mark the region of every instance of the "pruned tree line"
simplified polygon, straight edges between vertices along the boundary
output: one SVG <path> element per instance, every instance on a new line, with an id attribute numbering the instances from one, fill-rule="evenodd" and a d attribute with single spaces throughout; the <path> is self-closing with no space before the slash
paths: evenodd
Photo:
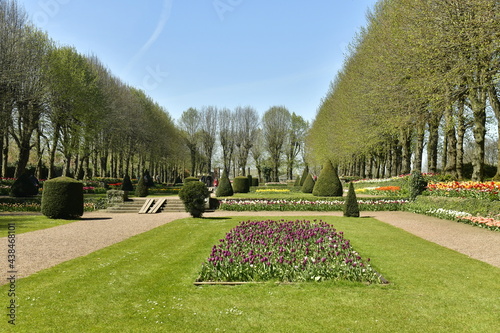
<path id="1" fill-rule="evenodd" d="M 364 177 L 383 177 L 409 173 L 411 169 L 437 172 L 439 166 L 442 172 L 456 178 L 464 178 L 464 146 L 470 132 L 472 147 L 473 180 L 482 180 L 485 176 L 485 140 L 488 128 L 487 122 L 490 115 L 500 123 L 500 2 L 495 0 L 380 0 L 368 15 L 368 23 L 351 44 L 342 69 L 335 78 L 321 104 L 307 140 L 311 161 L 331 160 L 342 168 L 344 173 Z M 496 178 L 500 178 L 498 170 Z"/>
<path id="2" fill-rule="evenodd" d="M 120 178 L 127 174 L 138 176 L 146 169 L 163 180 L 174 179 L 181 173 L 186 151 L 178 130 L 169 114 L 142 91 L 126 85 L 103 65 L 96 56 L 79 54 L 73 47 L 58 45 L 29 21 L 25 12 L 15 0 L 0 0 L 0 175 L 5 178 L 14 165 L 16 179 L 29 168 L 34 168 L 39 178 L 52 178 L 60 174 L 81 179 L 95 177 L 109 177 Z"/>
<path id="3" fill-rule="evenodd" d="M 284 173 L 287 179 L 293 179 L 297 163 L 301 163 L 304 150 L 305 135 L 310 125 L 301 116 L 289 112 L 284 106 L 275 106 L 266 111 L 261 118 L 255 109 L 249 106 L 243 107 L 237 107 L 233 110 L 209 106 L 198 109 L 190 108 L 184 112 L 179 120 L 179 127 L 190 154 L 190 162 L 189 169 L 192 175 L 212 175 L 215 166 L 214 159 L 218 159 L 219 167 L 229 175 L 238 176 L 246 176 L 248 172 L 248 165 L 253 164 L 257 171 L 259 179 L 278 181 Z"/>

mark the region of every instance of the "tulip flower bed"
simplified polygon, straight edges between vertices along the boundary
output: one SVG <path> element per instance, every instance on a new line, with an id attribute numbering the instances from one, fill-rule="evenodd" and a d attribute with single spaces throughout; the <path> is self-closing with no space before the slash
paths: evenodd
<path id="1" fill-rule="evenodd" d="M 332 280 L 343 280 L 373 283 L 381 283 L 383 279 L 369 264 L 370 259 L 364 260 L 352 247 L 349 240 L 344 238 L 343 232 L 339 232 L 331 225 L 322 221 L 310 221 L 304 220 L 288 221 L 282 220 L 278 221 L 268 220 L 266 221 L 245 221 L 231 230 L 219 244 L 213 246 L 211 254 L 202 267 L 198 281 L 223 282 L 269 281 L 296 282 Z"/>
<path id="2" fill-rule="evenodd" d="M 344 209 L 345 201 L 341 200 L 320 200 L 316 201 L 302 200 L 244 200 L 224 199 L 221 200 L 219 209 L 231 211 L 341 211 Z M 358 200 L 359 209 L 363 211 L 395 211 L 402 210 L 404 205 L 409 201 L 405 200 Z"/>
<path id="3" fill-rule="evenodd" d="M 492 200 L 499 200 L 500 182 L 475 182 L 471 181 L 467 182 L 459 182 L 456 181 L 452 182 L 448 182 L 428 183 L 428 194 L 433 196 L 456 197 L 461 197 Z"/>

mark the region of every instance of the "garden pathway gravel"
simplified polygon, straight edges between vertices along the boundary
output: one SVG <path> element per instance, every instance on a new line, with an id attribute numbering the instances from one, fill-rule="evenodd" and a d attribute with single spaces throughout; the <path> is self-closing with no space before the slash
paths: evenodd
<path id="1" fill-rule="evenodd" d="M 17 277 L 22 278 L 71 259 L 83 256 L 180 218 L 190 217 L 188 213 L 177 213 L 139 214 L 135 213 L 115 214 L 99 211 L 85 214 L 79 221 L 55 227 L 16 235 L 16 258 Z M 500 232 L 495 232 L 464 224 L 406 212 L 362 212 L 362 216 L 373 217 L 381 221 L 402 229 L 424 239 L 462 253 L 472 258 L 500 267 Z M 204 217 L 247 216 L 341 216 L 343 212 L 245 212 L 218 211 L 205 213 Z M 6 254 L 1 256 L 0 267 L 1 275 L 7 275 L 9 270 L 7 260 L 7 237 L 2 237 L 0 241 L 0 252 Z M 7 284 L 6 279 L 1 279 L 0 284 Z"/>

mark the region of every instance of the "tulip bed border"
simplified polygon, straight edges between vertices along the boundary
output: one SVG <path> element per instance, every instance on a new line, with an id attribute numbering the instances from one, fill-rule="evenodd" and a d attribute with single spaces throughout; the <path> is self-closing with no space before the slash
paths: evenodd
<path id="1" fill-rule="evenodd" d="M 241 284 L 274 281 L 281 283 L 308 282 L 317 282 L 329 280 L 343 280 L 367 283 L 389 283 L 382 276 L 373 269 L 370 263 L 370 259 L 364 260 L 352 247 L 349 240 L 344 238 L 344 232 L 336 230 L 333 226 L 321 220 L 312 222 L 307 220 L 282 220 L 277 221 L 273 220 L 260 221 L 256 220 L 244 221 L 228 232 L 224 238 L 219 240 L 219 244 L 212 247 L 212 252 L 206 261 L 202 265 L 199 277 L 194 284 Z"/>

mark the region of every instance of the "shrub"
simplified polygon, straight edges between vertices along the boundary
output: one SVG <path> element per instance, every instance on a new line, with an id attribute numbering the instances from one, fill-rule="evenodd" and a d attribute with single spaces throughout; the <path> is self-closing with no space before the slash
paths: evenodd
<path id="1" fill-rule="evenodd" d="M 252 181 L 251 186 L 258 187 L 259 185 L 259 179 L 257 178 L 252 178 Z"/>
<path id="2" fill-rule="evenodd" d="M 129 175 L 127 174 L 126 174 L 123 180 L 121 189 L 123 192 L 123 200 L 126 201 L 128 200 L 128 195 L 129 191 L 133 191 L 134 189 Z"/>
<path id="3" fill-rule="evenodd" d="M 154 187 L 154 183 L 153 179 L 150 175 L 149 171 L 147 170 L 146 169 L 143 176 L 145 184 L 148 188 L 150 187 Z"/>
<path id="4" fill-rule="evenodd" d="M 312 193 L 313 190 L 315 185 L 315 182 L 310 174 L 307 174 L 306 178 L 303 185 L 302 186 L 301 191 L 304 193 Z"/>
<path id="5" fill-rule="evenodd" d="M 222 176 L 219 181 L 219 184 L 216 191 L 216 196 L 219 197 L 232 196 L 234 193 L 233 188 L 229 179 L 226 172 L 224 171 Z"/>
<path id="6" fill-rule="evenodd" d="M 186 184 L 190 182 L 197 182 L 200 180 L 196 177 L 186 177 L 184 180 L 184 184 Z"/>
<path id="7" fill-rule="evenodd" d="M 186 211 L 190 213 L 193 217 L 197 218 L 202 217 L 205 210 L 205 200 L 209 197 L 209 193 L 208 189 L 204 183 L 191 181 L 184 185 L 184 187 L 180 190 L 179 195 L 180 198 L 184 203 Z"/>
<path id="8" fill-rule="evenodd" d="M 83 215 L 84 207 L 83 184 L 77 180 L 67 177 L 59 177 L 46 181 L 45 180 L 42 198 L 42 213 L 47 217 L 59 219 L 70 219 L 79 217 Z"/>
<path id="9" fill-rule="evenodd" d="M 32 175 L 28 173 L 24 173 L 15 181 L 11 187 L 10 192 L 10 196 L 17 197 L 27 197 L 34 196 L 38 194 L 38 180 Z"/>
<path id="10" fill-rule="evenodd" d="M 248 193 L 250 189 L 250 186 L 248 177 L 242 176 L 238 176 L 240 177 L 236 177 L 233 182 L 233 189 L 234 193 Z"/>
<path id="11" fill-rule="evenodd" d="M 136 187 L 135 193 L 137 197 L 147 197 L 149 193 L 148 186 L 147 188 L 145 178 L 144 176 L 140 178 Z"/>
<path id="12" fill-rule="evenodd" d="M 341 197 L 343 194 L 343 190 L 341 182 L 336 170 L 330 161 L 327 161 L 321 171 L 317 181 L 312 192 L 314 196 L 329 197 Z"/>
<path id="13" fill-rule="evenodd" d="M 417 196 L 421 195 L 425 189 L 426 189 L 428 184 L 421 173 L 417 170 L 414 170 L 408 179 L 408 184 L 409 196 L 410 200 L 415 200 Z"/>
<path id="14" fill-rule="evenodd" d="M 300 186 L 300 182 L 301 178 L 297 176 L 295 180 L 294 185 L 295 187 L 299 187 Z"/>
<path id="15" fill-rule="evenodd" d="M 299 186 L 303 186 L 305 182 L 307 177 L 310 173 L 309 172 L 309 167 L 306 165 L 304 169 L 301 177 L 300 180 Z M 307 193 L 312 193 L 310 192 L 309 192 Z"/>
<path id="16" fill-rule="evenodd" d="M 110 204 L 118 204 L 122 203 L 126 200 L 125 197 L 125 191 L 119 190 L 108 190 L 107 193 L 107 202 Z"/>
<path id="17" fill-rule="evenodd" d="M 360 215 L 357 199 L 352 181 L 349 186 L 347 197 L 345 202 L 343 215 L 346 217 L 359 217 Z"/>
<path id="18" fill-rule="evenodd" d="M 249 181 L 248 183 L 249 189 L 250 192 L 250 188 L 252 185 L 253 181 L 253 177 L 250 175 L 247 176 L 247 177 Z"/>

